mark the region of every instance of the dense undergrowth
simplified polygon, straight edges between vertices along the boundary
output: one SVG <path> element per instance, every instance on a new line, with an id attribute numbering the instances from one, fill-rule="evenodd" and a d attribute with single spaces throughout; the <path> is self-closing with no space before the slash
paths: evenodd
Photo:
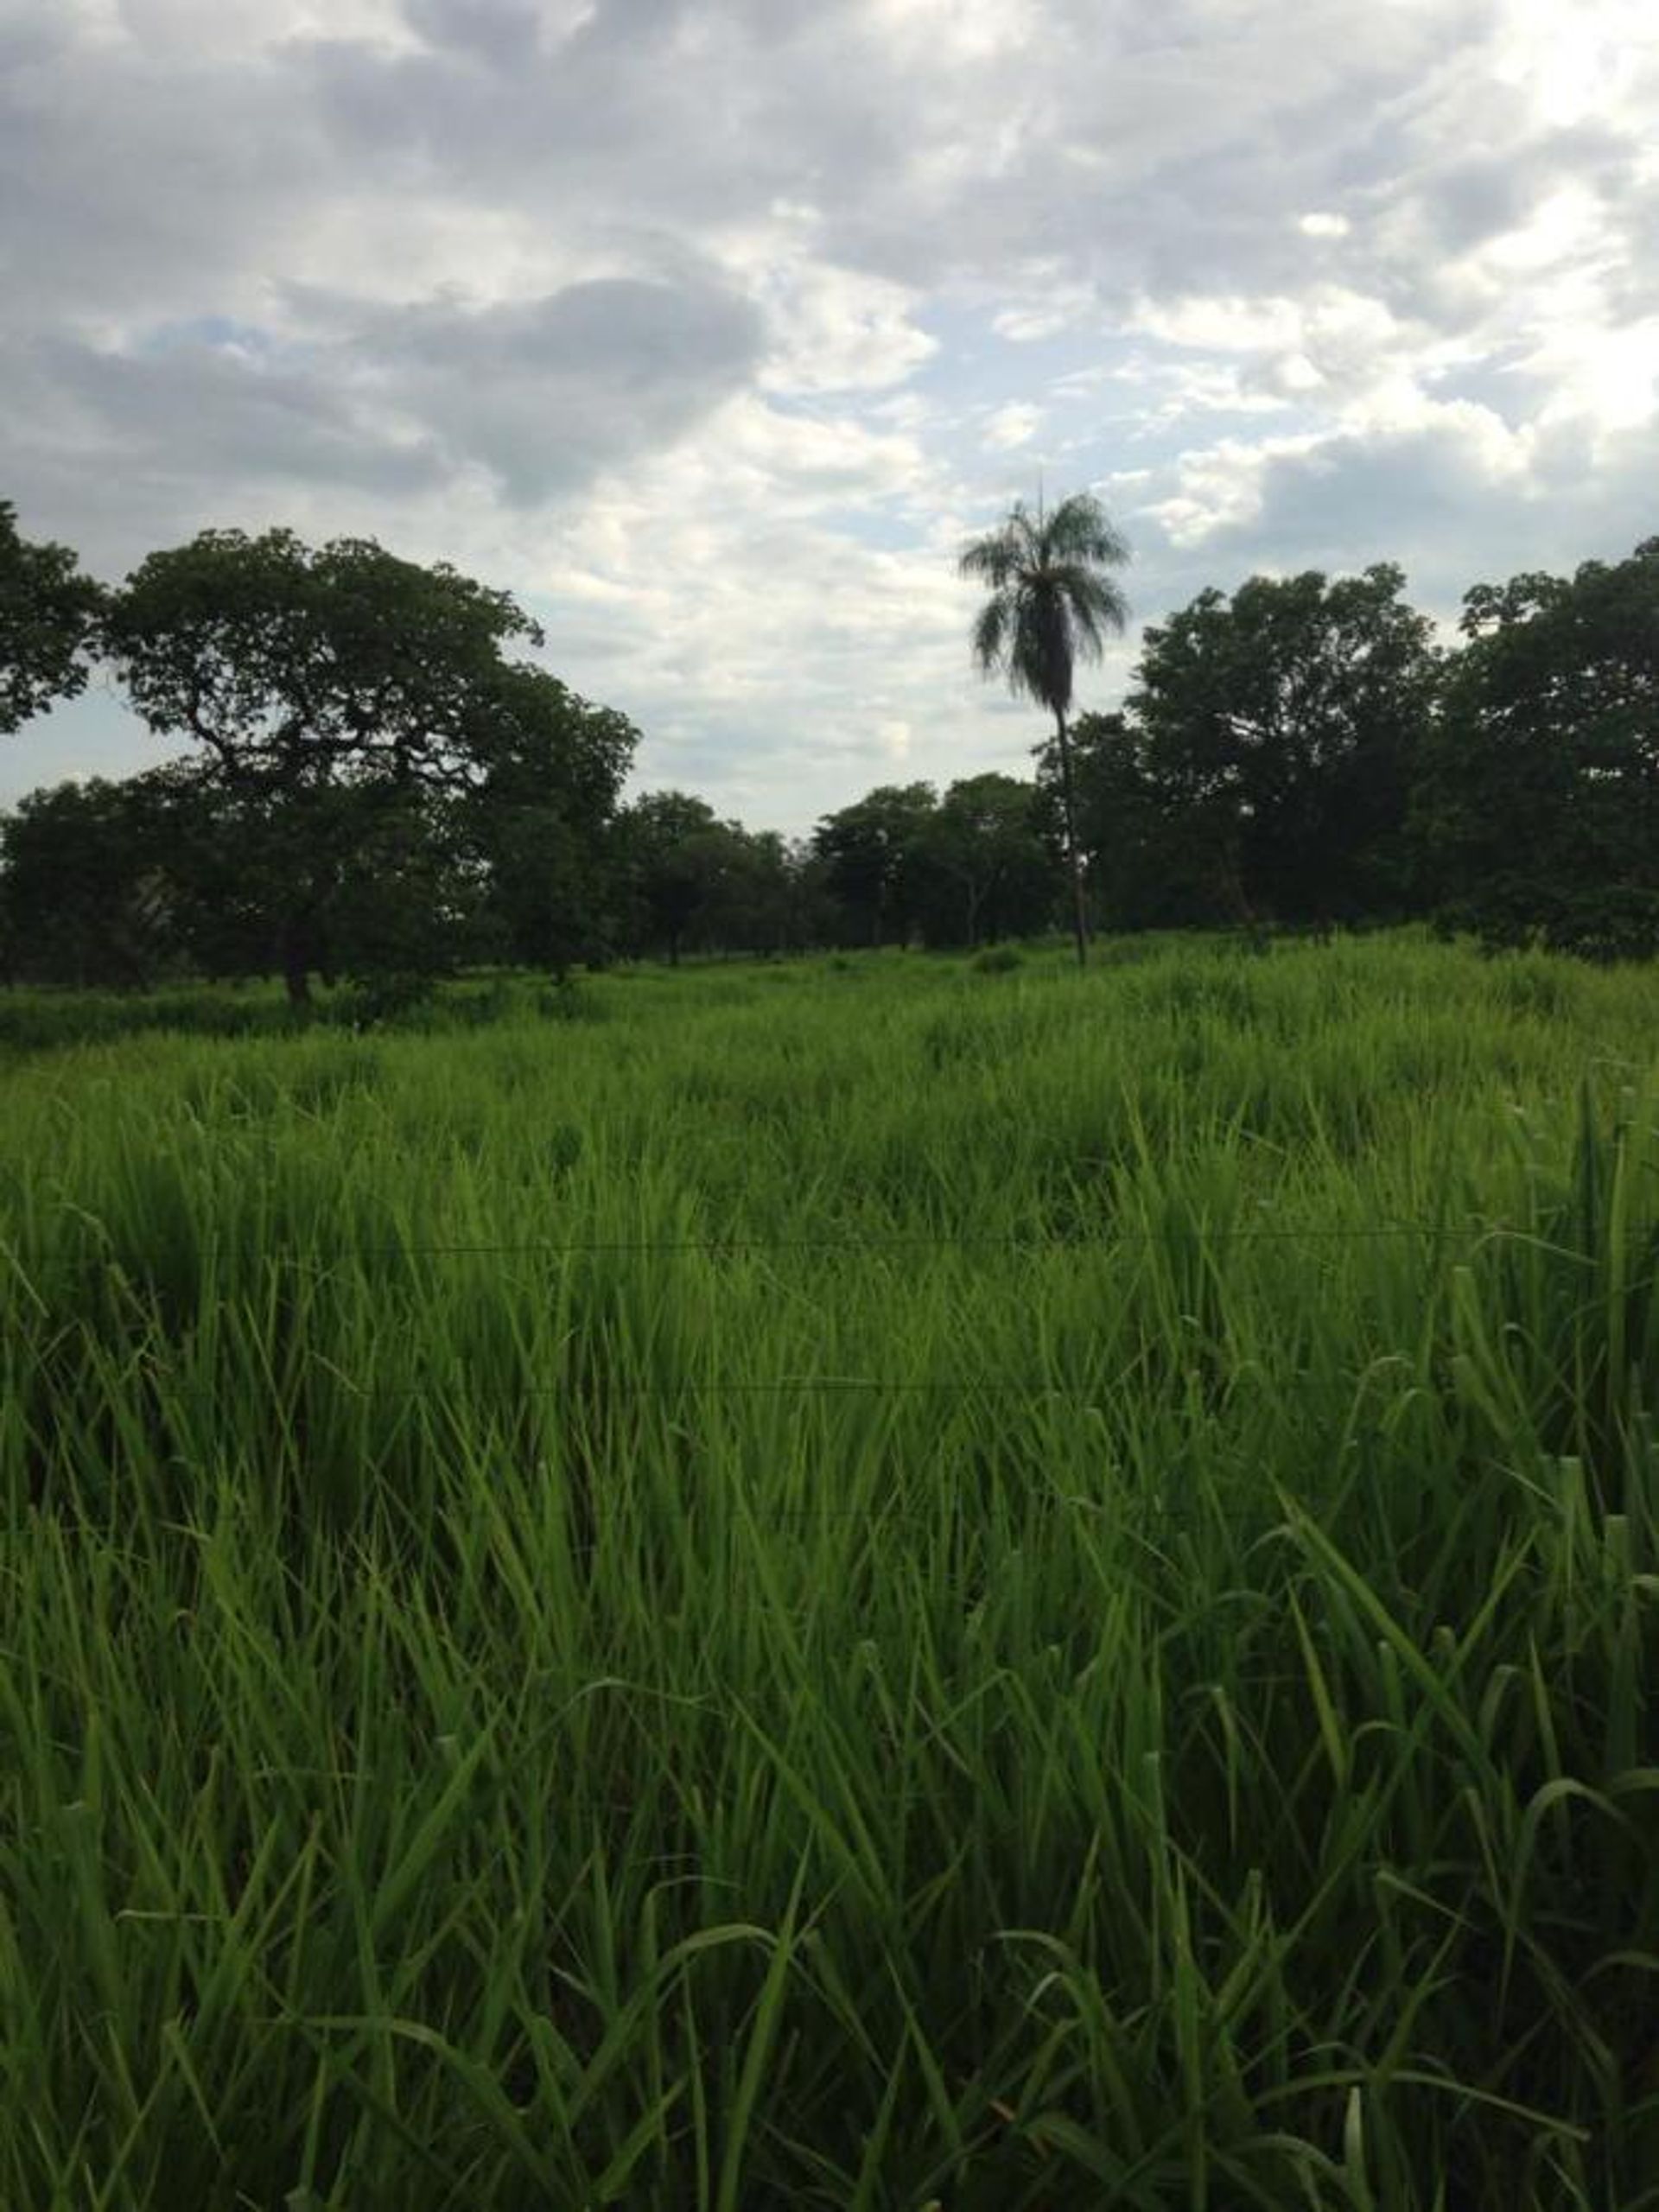
<path id="1" fill-rule="evenodd" d="M 1237 955 L 1200 944 L 1124 951 L 1080 980 L 1046 955 L 1003 972 L 899 957 L 593 977 L 566 995 L 505 983 L 494 1020 L 225 1039 L 161 1033 L 10 1058 L 0 1130 L 0 2202 L 25 2208 L 743 2207 L 1585 2209 L 1659 2205 L 1659 1643 L 1658 977 L 1397 939 Z"/>

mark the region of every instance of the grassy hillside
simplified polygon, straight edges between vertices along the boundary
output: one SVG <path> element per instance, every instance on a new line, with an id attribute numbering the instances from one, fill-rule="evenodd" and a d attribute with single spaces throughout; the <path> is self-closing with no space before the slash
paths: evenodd
<path id="1" fill-rule="evenodd" d="M 1082 980 L 1045 956 L 1004 974 L 905 958 L 605 976 L 563 995 L 512 987 L 495 1023 L 230 1038 L 165 1033 L 25 1054 L 62 1029 L 37 1007 L 0 1077 L 0 2203 L 20 2208 L 1586 2208 L 1659 2204 L 1659 1741 L 1650 1705 L 1659 1655 L 1659 976 L 1378 939 L 1248 957 L 1219 945 L 1122 948 Z"/>

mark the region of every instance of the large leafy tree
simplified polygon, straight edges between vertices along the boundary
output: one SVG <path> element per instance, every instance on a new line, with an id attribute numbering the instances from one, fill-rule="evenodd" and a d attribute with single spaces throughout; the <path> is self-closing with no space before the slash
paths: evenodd
<path id="1" fill-rule="evenodd" d="M 1622 563 L 1587 562 L 1569 578 L 1534 572 L 1472 589 L 1465 597 L 1462 648 L 1451 666 L 1414 797 L 1414 824 L 1429 879 L 1445 916 L 1499 942 L 1533 938 L 1596 957 L 1659 952 L 1659 538 L 1648 539 Z"/>
<path id="2" fill-rule="evenodd" d="M 1111 570 L 1128 559 L 1128 547 L 1096 498 L 1083 492 L 1070 496 L 1050 513 L 1040 506 L 1034 515 L 1017 501 L 1000 527 L 967 545 L 960 557 L 960 573 L 987 586 L 989 594 L 973 630 L 973 653 L 983 674 L 1003 673 L 1015 694 L 1030 697 L 1053 714 L 1060 769 L 1067 862 L 1071 875 L 1077 959 L 1087 961 L 1087 919 L 1068 727 L 1076 662 L 1101 658 L 1108 634 L 1122 632 L 1128 606 Z"/>
<path id="3" fill-rule="evenodd" d="M 103 599 L 99 586 L 79 572 L 74 553 L 59 543 L 29 542 L 18 533 L 13 505 L 0 500 L 0 734 L 10 733 L 60 698 L 73 696 L 86 686 L 92 652 L 95 622 Z"/>
<path id="4" fill-rule="evenodd" d="M 527 857 L 505 832 L 513 810 L 531 804 L 608 811 L 635 740 L 624 718 L 587 708 L 547 672 L 506 656 L 509 645 L 542 642 L 537 627 L 512 599 L 442 566 L 423 567 L 397 558 L 370 540 L 344 539 L 314 550 L 280 529 L 257 537 L 219 531 L 147 558 L 113 601 L 105 625 L 108 646 L 137 710 L 156 731 L 198 741 L 198 772 L 237 826 L 239 871 L 269 917 L 272 955 L 296 1002 L 307 998 L 310 974 L 327 962 L 343 910 L 360 906 L 365 856 L 374 854 L 381 880 L 414 901 L 435 898 L 437 880 L 470 840 L 480 871 L 523 879 Z M 367 959 L 429 965 L 447 933 L 412 926 L 413 911 Z M 359 912 L 352 934 L 372 948 Z"/>
<path id="5" fill-rule="evenodd" d="M 1330 580 L 1316 571 L 1285 578 L 1252 577 L 1230 597 L 1209 588 L 1160 627 L 1148 627 L 1129 711 L 1136 766 L 1166 829 L 1178 830 L 1189 880 L 1205 891 L 1211 918 L 1318 919 L 1398 909 L 1405 897 L 1405 826 L 1411 778 L 1428 716 L 1436 671 L 1429 624 L 1404 601 L 1402 572 L 1381 563 L 1354 577 Z"/>

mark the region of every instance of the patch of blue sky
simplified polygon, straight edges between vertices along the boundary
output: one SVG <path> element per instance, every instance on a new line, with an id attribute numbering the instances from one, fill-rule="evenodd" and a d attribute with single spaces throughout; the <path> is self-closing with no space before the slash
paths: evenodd
<path id="1" fill-rule="evenodd" d="M 1524 418 L 1529 412 L 1527 385 L 1536 380 L 1531 360 L 1532 341 L 1517 339 L 1491 349 L 1479 359 L 1438 365 L 1425 372 L 1422 380 L 1431 390 L 1436 404 L 1466 402 L 1485 407 L 1507 420 Z"/>
<path id="2" fill-rule="evenodd" d="M 224 315 L 204 315 L 166 321 L 154 326 L 137 338 L 133 350 L 143 356 L 164 357 L 185 352 L 229 350 L 269 357 L 280 350 L 282 342 L 264 328 Z"/>
<path id="3" fill-rule="evenodd" d="M 1139 347 L 1134 337 L 1111 328 L 1103 312 L 1065 306 L 1064 320 L 1051 328 L 1039 328 L 1039 311 L 1025 299 L 1002 308 L 979 301 L 968 307 L 935 303 L 917 318 L 918 327 L 936 341 L 935 351 L 912 372 L 908 389 L 969 404 L 992 405 L 1048 393 L 1068 378 L 1109 374 L 1130 362 Z M 1033 334 L 1018 337 L 997 323 L 1018 310 Z"/>
<path id="4" fill-rule="evenodd" d="M 928 432 L 977 455 L 974 474 L 995 485 L 997 498 L 1026 493 L 1037 468 L 1063 471 L 1067 480 L 1101 483 L 1128 469 L 1162 474 L 1186 451 L 1229 439 L 1297 435 L 1320 419 L 1312 404 L 1292 397 L 1268 408 L 1259 396 L 1229 379 L 1225 359 L 1109 327 L 1092 315 L 1033 337 L 1014 337 L 995 327 L 1000 309 L 938 308 L 920 319 L 939 347 L 903 387 L 907 399 L 924 407 Z"/>

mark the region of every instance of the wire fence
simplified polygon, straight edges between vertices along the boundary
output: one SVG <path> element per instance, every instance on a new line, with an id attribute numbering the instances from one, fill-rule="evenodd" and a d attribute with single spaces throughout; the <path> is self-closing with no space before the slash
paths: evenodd
<path id="1" fill-rule="evenodd" d="M 206 1245 L 201 1258 L 265 1259 L 297 1264 L 365 1258 L 609 1255 L 649 1257 L 695 1255 L 721 1256 L 782 1252 L 871 1253 L 979 1250 L 1026 1254 L 1053 1250 L 1154 1248 L 1176 1243 L 1208 1246 L 1247 1243 L 1339 1244 L 1406 1237 L 1521 1240 L 1566 1253 L 1535 1228 L 1495 1221 L 1402 1220 L 1354 1225 L 1177 1224 L 1021 1235 L 937 1232 L 887 1236 L 718 1236 L 676 1238 L 461 1239 L 435 1241 L 392 1237 L 375 1242 L 347 1242 L 292 1251 L 245 1243 Z"/>
<path id="2" fill-rule="evenodd" d="M 961 1398 L 994 1396 L 1034 1402 L 1059 1400 L 1092 1406 L 1116 1387 L 1127 1387 L 1130 1378 L 1121 1376 L 1094 1382 L 993 1377 L 789 1376 L 739 1382 L 720 1377 L 655 1382 L 607 1379 L 602 1386 L 604 1400 L 670 1401 L 677 1403 L 715 1397 L 757 1398 L 810 1395 L 908 1395 Z M 331 1380 L 353 1395 L 378 1405 L 449 1402 L 442 1388 L 431 1383 L 386 1388 L 331 1370 Z M 492 1396 L 491 1405 L 563 1399 L 579 1401 L 594 1394 L 580 1376 L 553 1383 L 514 1384 Z M 199 1395 L 219 1403 L 226 1394 L 219 1385 L 187 1382 L 166 1383 L 168 1396 Z M 1307 1376 L 1291 1378 L 1253 1376 L 1274 1391 L 1301 1387 L 1329 1387 L 1327 1379 Z M 470 1377 L 456 1376 L 453 1384 L 457 1398 L 474 1390 Z"/>

